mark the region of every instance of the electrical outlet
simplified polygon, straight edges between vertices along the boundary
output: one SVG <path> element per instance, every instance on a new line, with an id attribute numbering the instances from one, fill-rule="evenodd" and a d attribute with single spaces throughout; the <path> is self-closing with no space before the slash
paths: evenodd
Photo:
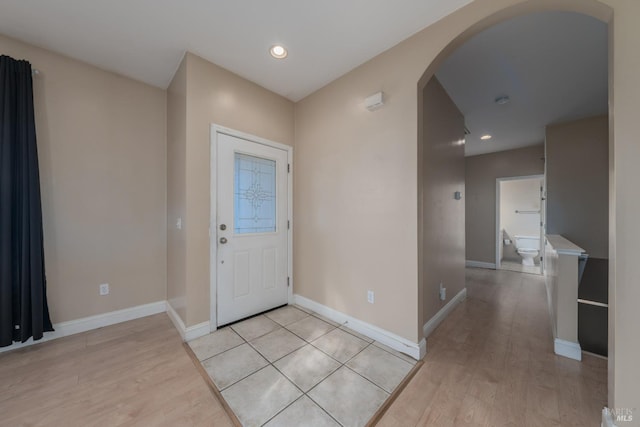
<path id="1" fill-rule="evenodd" d="M 368 290 L 367 293 L 367 299 L 368 303 L 374 304 L 375 298 L 375 296 L 374 291 L 370 290 Z"/>
<path id="2" fill-rule="evenodd" d="M 108 295 L 110 291 L 109 288 L 109 283 L 99 284 L 99 294 L 102 296 Z"/>
<path id="3" fill-rule="evenodd" d="M 446 299 L 446 288 L 444 287 L 442 282 L 440 283 L 439 292 L 440 300 L 443 301 L 447 300 Z"/>
<path id="4" fill-rule="evenodd" d="M 180 217 L 178 217 L 176 223 L 176 228 L 177 230 L 181 230 L 182 228 L 182 218 Z"/>

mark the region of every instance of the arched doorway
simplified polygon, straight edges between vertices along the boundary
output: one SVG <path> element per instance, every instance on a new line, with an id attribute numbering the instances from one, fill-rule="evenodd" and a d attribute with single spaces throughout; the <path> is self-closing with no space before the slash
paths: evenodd
<path id="1" fill-rule="evenodd" d="M 601 2 L 593 1 L 586 2 L 574 1 L 563 2 L 555 1 L 542 1 L 505 2 L 501 5 L 488 1 L 478 1 L 467 7 L 468 14 L 460 13 L 460 19 L 466 21 L 454 30 L 450 40 L 429 63 L 418 83 L 417 109 L 418 113 L 418 177 L 422 176 L 424 167 L 422 148 L 420 142 L 423 138 L 423 125 L 424 107 L 423 91 L 443 61 L 458 47 L 470 38 L 493 25 L 515 17 L 533 12 L 550 10 L 569 11 L 589 15 L 609 24 L 610 34 L 614 34 L 613 17 L 616 4 L 611 7 Z M 616 182 L 612 179 L 610 185 L 610 211 L 609 244 L 612 253 L 609 278 L 610 312 L 609 316 L 610 352 L 615 355 L 615 303 L 616 289 L 615 250 L 618 245 L 616 231 L 617 208 L 621 205 L 616 203 Z M 419 180 L 418 187 L 418 233 L 419 237 L 418 266 L 419 300 L 425 299 L 432 294 L 431 290 L 425 289 L 425 266 L 422 260 L 426 257 L 423 233 L 425 225 L 421 219 L 425 217 L 421 200 L 424 190 Z M 631 384 L 624 381 L 625 385 L 614 387 L 615 379 L 621 377 L 615 374 L 615 358 L 609 357 L 609 406 L 614 405 L 617 390 L 625 390 L 625 397 Z M 615 150 L 618 146 L 614 137 L 615 128 L 613 114 L 609 118 L 610 148 L 610 177 L 616 177 L 616 161 Z M 615 105 L 613 100 L 614 90 L 613 82 L 615 78 L 613 56 L 616 50 L 614 41 L 610 37 L 610 49 L 611 53 L 609 60 L 610 79 L 609 83 L 610 105 Z M 420 301 L 419 310 L 420 325 L 429 320 L 429 315 L 425 313 L 425 303 Z M 485 13 L 488 6 L 494 9 L 491 13 Z M 618 401 L 629 402 L 629 397 Z M 449 22 L 455 24 L 454 20 Z"/>

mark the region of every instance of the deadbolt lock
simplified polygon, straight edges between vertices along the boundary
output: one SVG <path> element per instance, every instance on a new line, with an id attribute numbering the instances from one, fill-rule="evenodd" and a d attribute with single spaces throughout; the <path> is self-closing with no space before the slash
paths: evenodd
<path id="1" fill-rule="evenodd" d="M 225 224 L 221 224 L 219 228 L 223 231 L 226 230 L 226 226 Z"/>

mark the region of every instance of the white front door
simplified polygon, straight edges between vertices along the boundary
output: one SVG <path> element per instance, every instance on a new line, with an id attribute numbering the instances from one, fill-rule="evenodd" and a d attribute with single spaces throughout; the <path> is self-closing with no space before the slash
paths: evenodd
<path id="1" fill-rule="evenodd" d="M 287 151 L 225 134 L 219 132 L 217 142 L 217 222 L 216 226 L 217 258 L 217 325 L 221 326 L 284 304 L 288 303 L 288 178 L 288 155 Z"/>

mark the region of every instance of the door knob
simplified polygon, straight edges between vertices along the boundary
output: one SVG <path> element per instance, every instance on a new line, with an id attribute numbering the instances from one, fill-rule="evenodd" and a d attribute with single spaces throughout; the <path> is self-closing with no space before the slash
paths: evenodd
<path id="1" fill-rule="evenodd" d="M 225 244 L 227 243 L 227 239 L 225 237 L 221 237 L 219 241 L 221 244 Z"/>

